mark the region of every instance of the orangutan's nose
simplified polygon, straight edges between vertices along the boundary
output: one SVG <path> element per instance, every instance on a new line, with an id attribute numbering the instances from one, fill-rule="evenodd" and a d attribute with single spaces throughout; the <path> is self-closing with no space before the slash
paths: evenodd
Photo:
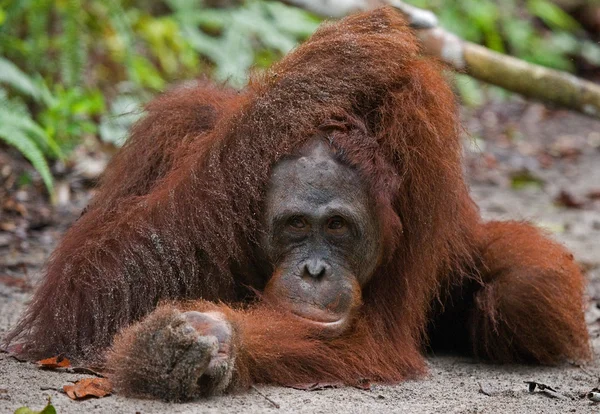
<path id="1" fill-rule="evenodd" d="M 330 267 L 323 259 L 311 258 L 305 262 L 304 267 L 304 274 L 312 278 L 316 279 L 320 279 L 330 274 Z"/>

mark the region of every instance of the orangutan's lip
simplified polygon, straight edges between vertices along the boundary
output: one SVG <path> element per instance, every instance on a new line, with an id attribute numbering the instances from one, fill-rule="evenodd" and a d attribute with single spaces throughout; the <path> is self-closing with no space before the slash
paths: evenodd
<path id="1" fill-rule="evenodd" d="M 340 330 L 344 328 L 347 324 L 348 320 L 348 316 L 344 316 L 336 320 L 320 320 L 307 317 L 303 315 L 296 313 L 292 313 L 297 317 L 311 324 L 327 330 Z"/>

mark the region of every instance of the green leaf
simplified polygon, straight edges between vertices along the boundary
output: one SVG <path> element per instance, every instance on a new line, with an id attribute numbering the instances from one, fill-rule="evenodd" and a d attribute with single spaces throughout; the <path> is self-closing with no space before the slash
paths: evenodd
<path id="1" fill-rule="evenodd" d="M 551 47 L 555 49 L 557 53 L 564 54 L 569 54 L 574 55 L 578 53 L 582 46 L 581 42 L 577 37 L 572 34 L 567 32 L 562 31 L 557 33 L 552 33 L 549 40 Z"/>
<path id="2" fill-rule="evenodd" d="M 526 54 L 532 38 L 535 36 L 535 32 L 530 22 L 522 19 L 511 19 L 503 22 L 502 27 L 511 51 L 515 56 L 522 56 Z"/>
<path id="3" fill-rule="evenodd" d="M 105 109 L 103 94 L 99 90 L 85 91 L 78 90 L 78 93 L 73 98 L 73 100 L 70 106 L 70 110 L 73 115 L 81 115 L 85 116 L 92 115 L 97 115 L 103 113 Z"/>
<path id="4" fill-rule="evenodd" d="M 543 229 L 553 233 L 556 234 L 560 234 L 564 233 L 567 229 L 567 228 L 564 223 L 549 222 L 541 221 L 537 221 L 536 220 L 535 225 Z"/>
<path id="5" fill-rule="evenodd" d="M 0 83 L 3 83 L 18 91 L 23 94 L 32 98 L 36 101 L 40 101 L 42 97 L 43 93 L 42 91 L 31 78 L 19 69 L 15 64 L 4 58 L 0 57 Z"/>
<path id="6" fill-rule="evenodd" d="M 280 2 L 266 2 L 262 4 L 272 16 L 272 23 L 278 30 L 289 33 L 289 34 L 298 39 L 304 39 L 312 35 L 322 20 L 298 8 L 288 6 Z"/>
<path id="7" fill-rule="evenodd" d="M 0 124 L 21 130 L 24 133 L 31 139 L 35 141 L 37 146 L 49 154 L 58 158 L 63 158 L 64 155 L 55 140 L 47 134 L 43 128 L 31 118 L 25 105 L 15 99 L 9 100 L 6 97 L 4 91 L 0 90 Z"/>
<path id="8" fill-rule="evenodd" d="M 143 86 L 151 88 L 155 90 L 162 90 L 165 85 L 165 81 L 157 70 L 148 59 L 140 55 L 136 55 L 131 59 L 132 69 L 139 84 Z"/>
<path id="9" fill-rule="evenodd" d="M 276 50 L 283 54 L 288 53 L 297 43 L 296 39 L 292 36 L 284 31 L 280 30 L 266 12 L 266 10 L 258 3 L 253 3 L 247 8 L 241 9 L 232 15 L 232 24 L 228 30 L 231 31 L 234 27 L 236 32 L 240 34 L 244 33 L 254 35 L 263 45 Z"/>
<path id="10" fill-rule="evenodd" d="M 142 115 L 142 103 L 138 98 L 128 95 L 120 95 L 112 102 L 110 113 L 102 116 L 99 128 L 99 133 L 102 141 L 107 142 L 119 147 L 123 145 L 128 137 L 130 128 Z"/>
<path id="11" fill-rule="evenodd" d="M 0 122 L 0 139 L 19 150 L 25 158 L 27 158 L 40 175 L 47 189 L 51 196 L 54 196 L 53 179 L 50 170 L 42 152 L 31 138 L 22 130 L 12 125 Z"/>
<path id="12" fill-rule="evenodd" d="M 440 19 L 442 27 L 443 27 L 463 38 L 472 42 L 481 43 L 483 39 L 483 33 L 479 26 L 474 24 L 464 24 L 465 18 L 464 13 L 457 7 L 445 7 L 439 10 L 438 16 Z"/>
<path id="13" fill-rule="evenodd" d="M 477 107 L 483 104 L 485 100 L 480 84 L 474 79 L 466 75 L 458 74 L 454 76 L 455 80 L 455 84 L 462 102 L 464 104 L 470 107 Z"/>
<path id="14" fill-rule="evenodd" d="M 227 29 L 221 38 L 216 38 L 203 33 L 194 27 L 184 26 L 184 35 L 196 50 L 209 58 L 216 66 L 214 77 L 220 81 L 228 81 L 232 86 L 241 87 L 247 82 L 248 71 L 254 61 L 254 57 L 250 41 L 246 35 L 235 27 L 231 27 Z"/>
<path id="15" fill-rule="evenodd" d="M 568 71 L 574 71 L 574 63 L 565 55 L 561 52 L 549 42 L 536 39 L 537 41 L 532 42 L 531 52 L 529 56 L 525 57 L 528 61 L 541 65 L 559 70 Z"/>
<path id="16" fill-rule="evenodd" d="M 75 86 L 81 83 L 83 73 L 86 46 L 83 41 L 81 19 L 82 4 L 80 0 L 65 0 L 65 6 L 62 15 L 62 19 L 64 27 L 64 32 L 62 36 L 61 53 L 61 63 L 62 79 L 65 84 L 71 86 Z"/>
<path id="17" fill-rule="evenodd" d="M 590 41 L 584 41 L 582 46 L 581 55 L 589 62 L 597 66 L 600 66 L 600 44 Z"/>
<path id="18" fill-rule="evenodd" d="M 527 5 L 528 8 L 531 13 L 542 20 L 545 24 L 554 29 L 559 29 L 572 31 L 582 28 L 577 21 L 558 6 L 547 0 L 528 0 Z"/>
<path id="19" fill-rule="evenodd" d="M 35 71 L 39 68 L 44 68 L 44 72 L 48 70 L 47 53 L 51 43 L 52 36 L 48 36 L 50 22 L 53 15 L 53 0 L 36 0 L 27 7 L 24 17 L 27 23 L 27 38 L 25 39 L 28 45 L 26 65 L 24 69 L 29 72 Z"/>
<path id="20" fill-rule="evenodd" d="M 183 38 L 198 52 L 209 59 L 215 66 L 213 76 L 220 81 L 226 81 L 237 88 L 247 83 L 248 73 L 254 63 L 258 62 L 260 67 L 264 67 L 267 61 L 273 61 L 266 56 L 272 56 L 274 50 L 276 57 L 286 54 L 297 45 L 299 39 L 306 37 L 313 33 L 320 22 L 317 18 L 304 11 L 275 2 L 248 0 L 241 7 L 228 9 L 202 9 L 186 0 L 168 0 L 169 6 L 175 10 L 174 17 L 180 22 Z"/>
<path id="21" fill-rule="evenodd" d="M 15 414 L 56 414 L 56 409 L 51 405 L 50 400 L 49 400 L 47 404 L 41 411 L 37 411 L 33 410 L 26 406 L 18 408 L 14 413 Z"/>
<path id="22" fill-rule="evenodd" d="M 213 32 L 220 31 L 223 27 L 227 26 L 230 21 L 230 17 L 231 11 L 227 11 L 218 9 L 197 9 L 189 10 L 176 13 L 175 17 L 183 24 L 198 26 L 209 32 Z"/>
<path id="23" fill-rule="evenodd" d="M 511 175 L 511 187 L 516 190 L 523 189 L 531 187 L 538 188 L 542 188 L 544 184 L 543 180 L 535 176 L 528 170 L 517 172 Z"/>

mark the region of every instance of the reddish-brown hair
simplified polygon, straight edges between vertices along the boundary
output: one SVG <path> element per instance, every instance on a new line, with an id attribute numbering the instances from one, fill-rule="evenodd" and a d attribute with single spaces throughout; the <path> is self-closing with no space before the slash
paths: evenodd
<path id="1" fill-rule="evenodd" d="M 323 25 L 313 37 L 264 74 L 254 76 L 246 90 L 239 93 L 202 83 L 194 87 L 180 87 L 149 104 L 146 117 L 133 130 L 129 142 L 114 159 L 90 208 L 71 228 L 47 265 L 46 275 L 21 323 L 8 335 L 8 341 L 25 341 L 24 354 L 37 357 L 62 354 L 91 360 L 110 344 L 115 333 L 155 309 L 159 301 L 196 299 L 237 303 L 248 299 L 247 286 L 260 290 L 270 278 L 260 261 L 263 201 L 272 166 L 318 134 L 325 134 L 345 162 L 359 170 L 377 202 L 385 230 L 385 257 L 363 294 L 363 306 L 352 331 L 343 337 L 326 342 L 313 339 L 290 319 L 278 319 L 266 309 L 231 314 L 247 333 L 247 348 L 256 352 L 242 355 L 249 378 L 258 381 L 286 382 L 314 378 L 338 378 L 348 382 L 361 376 L 389 382 L 424 371 L 422 351 L 432 303 L 444 303 L 450 290 L 468 279 L 480 287 L 488 280 L 483 273 L 495 266 L 488 260 L 486 230 L 464 184 L 455 99 L 436 62 L 420 55 L 416 40 L 406 23 L 394 10 L 386 8 Z M 587 337 L 581 314 L 581 274 L 572 267 L 562 288 L 573 304 L 563 316 L 567 332 L 558 346 L 561 356 L 587 356 Z M 279 364 L 266 369 L 263 363 L 276 354 L 264 336 L 279 326 Z M 319 362 L 310 368 L 302 367 L 300 353 Z M 478 303 L 484 313 L 492 309 L 485 294 Z M 495 329 L 492 322 L 479 322 L 484 332 Z M 510 352 L 498 348 L 501 358 Z"/>

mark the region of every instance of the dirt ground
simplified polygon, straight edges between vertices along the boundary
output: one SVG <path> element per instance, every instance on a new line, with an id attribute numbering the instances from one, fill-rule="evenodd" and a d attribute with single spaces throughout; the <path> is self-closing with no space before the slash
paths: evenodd
<path id="1" fill-rule="evenodd" d="M 0 352 L 0 413 L 11 412 L 24 405 L 39 410 L 45 405 L 46 396 L 51 396 L 58 413 L 106 413 L 271 412 L 352 413 L 356 412 L 451 413 L 587 413 L 600 413 L 600 405 L 585 399 L 585 394 L 600 384 L 600 179 L 600 122 L 563 111 L 549 111 L 539 106 L 518 102 L 465 113 L 465 126 L 472 138 L 466 149 L 466 167 L 474 199 L 480 206 L 484 218 L 528 220 L 546 229 L 572 250 L 587 275 L 589 304 L 586 314 L 595 357 L 582 367 L 567 363 L 559 367 L 549 367 L 482 364 L 466 357 L 429 355 L 429 376 L 393 386 L 374 385 L 370 391 L 346 388 L 305 391 L 269 386 L 259 386 L 242 394 L 218 397 L 186 404 L 167 404 L 160 402 L 125 398 L 115 395 L 100 399 L 72 401 L 62 392 L 62 386 L 88 375 L 42 370 L 33 364 L 18 362 L 7 354 Z M 67 208 L 57 209 L 45 226 L 29 226 L 15 218 L 16 226 L 3 226 L 9 230 L 0 231 L 0 337 L 18 318 L 31 294 L 31 287 L 39 276 L 40 268 L 68 223 L 72 221 L 85 202 L 83 197 L 73 201 Z M 538 391 L 530 393 L 526 381 L 533 381 L 551 386 L 556 391 L 555 398 Z M 9 220 L 7 214 L 0 222 Z"/>

